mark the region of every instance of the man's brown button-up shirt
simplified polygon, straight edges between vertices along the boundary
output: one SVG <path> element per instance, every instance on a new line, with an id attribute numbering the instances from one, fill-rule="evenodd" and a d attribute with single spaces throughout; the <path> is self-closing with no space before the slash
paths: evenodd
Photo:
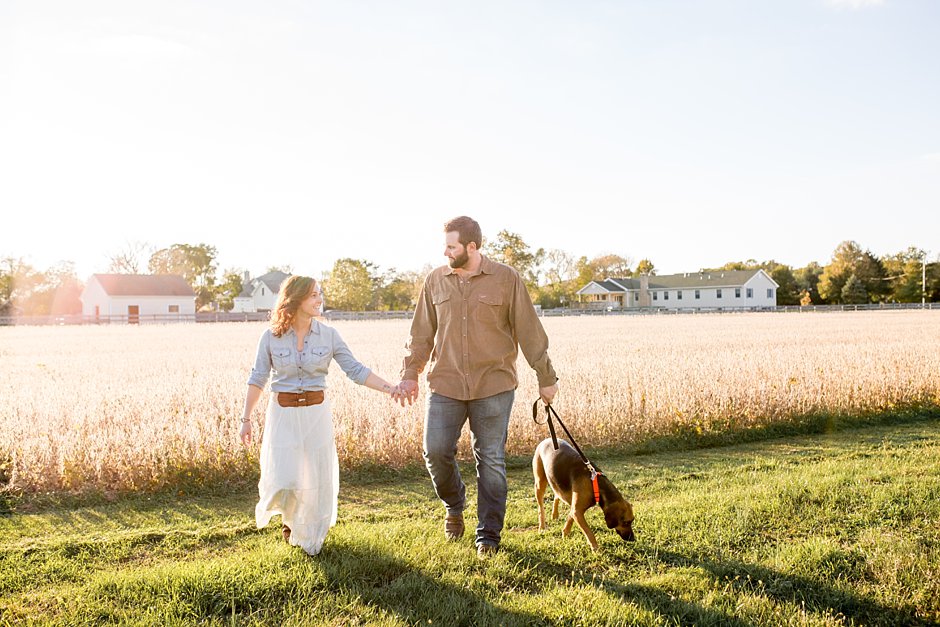
<path id="1" fill-rule="evenodd" d="M 492 261 L 483 256 L 479 272 L 463 279 L 448 266 L 437 268 L 427 276 L 417 303 L 401 375 L 403 380 L 416 380 L 430 360 L 431 364 L 427 378 L 431 391 L 460 401 L 483 398 L 516 388 L 518 383 L 515 367 L 519 347 L 537 375 L 540 388 L 552 385 L 558 380 L 548 355 L 548 339 L 519 273 L 509 266 Z"/>

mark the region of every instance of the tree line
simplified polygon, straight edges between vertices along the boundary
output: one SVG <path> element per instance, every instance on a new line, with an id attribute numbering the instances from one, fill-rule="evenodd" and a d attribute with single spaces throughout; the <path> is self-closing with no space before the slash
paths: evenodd
<path id="1" fill-rule="evenodd" d="M 914 247 L 880 258 L 853 241 L 840 242 L 826 266 L 813 262 L 799 269 L 774 261 L 731 261 L 717 268 L 700 268 L 703 272 L 727 270 L 765 270 L 778 285 L 777 300 L 779 305 L 892 303 L 935 302 L 940 301 L 940 261 L 927 262 L 925 251 Z M 656 266 L 647 258 L 635 264 L 629 256 L 610 254 L 576 257 L 560 249 L 532 248 L 520 234 L 504 230 L 484 242 L 483 251 L 491 259 L 511 265 L 520 272 L 535 303 L 547 308 L 565 307 L 577 302 L 576 291 L 592 280 L 635 277 L 644 274 L 656 275 Z M 109 256 L 108 272 L 130 274 L 177 274 L 184 277 L 196 293 L 197 309 L 230 311 L 243 286 L 245 270 L 241 268 L 217 269 L 217 248 L 207 244 L 177 244 L 157 250 L 143 243 L 134 243 Z M 418 271 L 384 270 L 369 260 L 342 258 L 320 277 L 329 309 L 358 311 L 367 310 L 409 310 L 413 307 L 430 266 Z M 67 315 L 81 312 L 80 296 L 83 286 L 70 262 L 62 262 L 44 271 L 34 268 L 22 259 L 9 256 L 0 258 L 0 315 Z M 291 273 L 290 267 L 267 268 Z M 926 289 L 921 287 L 926 273 Z"/>

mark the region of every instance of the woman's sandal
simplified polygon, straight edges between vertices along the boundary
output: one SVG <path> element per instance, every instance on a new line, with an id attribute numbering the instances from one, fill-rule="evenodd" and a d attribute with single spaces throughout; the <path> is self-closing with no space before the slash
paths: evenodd
<path id="1" fill-rule="evenodd" d="M 291 533 L 291 529 L 285 524 L 286 525 L 282 525 L 282 535 L 285 542 L 289 542 L 290 537 Z"/>

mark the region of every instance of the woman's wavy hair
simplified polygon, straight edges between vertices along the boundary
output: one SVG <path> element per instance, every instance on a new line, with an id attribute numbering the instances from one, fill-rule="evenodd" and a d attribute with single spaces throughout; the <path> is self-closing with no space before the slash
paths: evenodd
<path id="1" fill-rule="evenodd" d="M 293 275 L 282 281 L 271 318 L 271 328 L 273 335 L 280 337 L 290 328 L 300 304 L 316 289 L 317 283 L 314 278 L 298 275 Z"/>

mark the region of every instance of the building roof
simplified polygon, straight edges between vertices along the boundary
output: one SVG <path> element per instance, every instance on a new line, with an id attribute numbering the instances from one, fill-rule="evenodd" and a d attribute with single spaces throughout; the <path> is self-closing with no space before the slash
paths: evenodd
<path id="1" fill-rule="evenodd" d="M 762 270 L 727 271 L 686 273 L 661 276 L 650 276 L 649 289 L 674 289 L 679 288 L 692 289 L 702 287 L 731 287 L 742 286 Z M 640 284 L 637 280 L 637 290 Z"/>
<path id="2" fill-rule="evenodd" d="M 706 287 L 737 287 L 743 285 L 763 270 L 751 270 L 704 272 L 684 273 L 660 276 L 654 275 L 649 276 L 649 289 L 694 289 Z M 616 293 L 640 289 L 640 277 L 632 278 L 608 278 L 603 281 L 592 282 L 612 293 Z"/>
<path id="3" fill-rule="evenodd" d="M 107 294 L 111 296 L 172 296 L 195 297 L 194 291 L 181 275 L 140 275 L 118 274 L 95 274 L 91 277 L 97 280 Z"/>
<path id="4" fill-rule="evenodd" d="M 250 280 L 243 283 L 242 290 L 238 297 L 251 297 L 259 282 L 263 283 L 272 293 L 277 294 L 283 281 L 291 275 L 280 271 L 273 271 L 261 276 Z"/>

